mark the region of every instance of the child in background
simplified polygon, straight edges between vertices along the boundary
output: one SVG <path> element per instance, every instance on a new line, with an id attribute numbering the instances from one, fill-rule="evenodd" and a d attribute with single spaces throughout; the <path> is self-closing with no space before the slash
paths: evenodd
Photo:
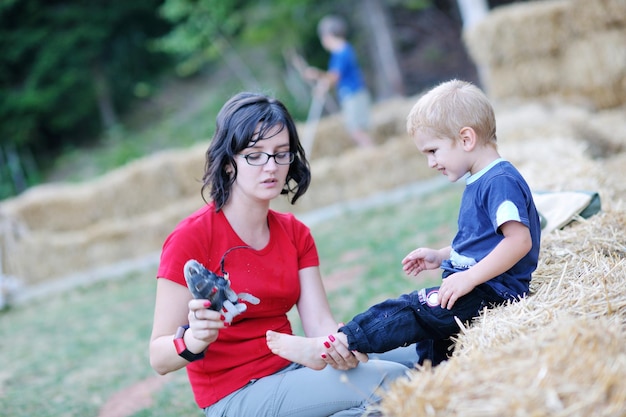
<path id="1" fill-rule="evenodd" d="M 416 343 L 421 362 L 428 359 L 435 365 L 446 359 L 451 345 L 450 337 L 458 333 L 459 329 L 456 318 L 465 323 L 478 316 L 485 307 L 492 307 L 516 300 L 528 294 L 531 277 L 537 266 L 540 244 L 540 219 L 534 204 L 529 186 L 514 166 L 499 155 L 497 148 L 495 115 L 489 100 L 480 89 L 467 82 L 452 80 L 435 87 L 419 99 L 408 116 L 407 128 L 419 151 L 426 156 L 430 167 L 439 171 L 453 182 L 465 177 L 466 185 L 461 202 L 457 233 L 451 245 L 440 249 L 418 248 L 409 253 L 402 261 L 404 272 L 414 276 L 425 270 L 443 269 L 440 287 L 427 288 L 387 300 L 370 308 L 327 337 L 307 338 L 267 332 L 267 342 L 273 353 L 310 367 L 333 363 L 334 357 L 341 361 L 333 349 L 346 346 L 362 361 L 367 361 L 366 353 L 378 353 Z"/>
<path id="2" fill-rule="evenodd" d="M 321 98 L 334 86 L 341 107 L 345 125 L 353 141 L 361 146 L 372 146 L 374 143 L 368 132 L 369 122 L 370 95 L 367 89 L 353 48 L 347 40 L 347 26 L 343 18 L 333 15 L 327 15 L 318 24 L 318 36 L 323 47 L 331 53 L 327 72 L 313 67 L 306 68 L 303 74 L 305 78 L 316 80 L 317 84 L 315 93 Z"/>

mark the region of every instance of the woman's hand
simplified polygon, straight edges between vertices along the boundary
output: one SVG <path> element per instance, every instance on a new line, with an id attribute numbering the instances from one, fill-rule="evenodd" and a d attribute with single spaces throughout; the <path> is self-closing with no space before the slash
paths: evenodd
<path id="1" fill-rule="evenodd" d="M 338 370 L 346 370 L 354 368 L 361 362 L 366 363 L 369 359 L 368 355 L 357 351 L 349 351 L 348 346 L 347 337 L 342 333 L 336 333 L 335 335 L 331 334 L 328 337 L 324 342 L 324 347 L 326 348 L 326 352 L 322 354 L 322 358 L 326 364 Z M 340 323 L 338 327 L 343 327 L 344 323 Z"/>
<path id="2" fill-rule="evenodd" d="M 324 346 L 327 350 L 322 354 L 322 358 L 326 364 L 338 370 L 348 370 L 356 367 L 361 362 L 367 362 L 369 358 L 367 355 L 359 352 L 352 352 L 348 350 L 347 346 L 333 336 L 333 335 L 329 335 L 329 339 L 324 342 Z"/>
<path id="3" fill-rule="evenodd" d="M 203 299 L 193 299 L 188 302 L 189 312 L 188 316 L 189 324 L 189 329 L 186 334 L 190 332 L 191 338 L 185 338 L 185 342 L 189 350 L 195 353 L 205 350 L 209 344 L 217 340 L 220 330 L 225 327 L 224 318 L 220 312 L 208 309 L 211 301 Z"/>

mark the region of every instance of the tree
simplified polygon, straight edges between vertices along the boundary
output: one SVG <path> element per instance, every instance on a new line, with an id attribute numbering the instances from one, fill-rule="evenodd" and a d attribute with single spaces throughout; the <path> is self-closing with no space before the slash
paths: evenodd
<path id="1" fill-rule="evenodd" d="M 380 0 L 364 0 L 361 4 L 362 8 L 359 14 L 362 30 L 366 35 L 369 40 L 368 45 L 368 55 L 372 60 L 374 71 L 374 82 L 376 89 L 376 96 L 379 98 L 388 98 L 394 96 L 400 96 L 404 94 L 404 84 L 396 53 L 388 8 L 386 4 Z"/>
<path id="2" fill-rule="evenodd" d="M 178 56 L 177 73 L 182 76 L 188 76 L 198 72 L 208 65 L 222 59 L 236 77 L 246 86 L 258 86 L 258 81 L 254 74 L 253 67 L 258 67 L 258 63 L 247 63 L 243 57 L 249 49 L 261 47 L 271 56 L 263 64 L 267 66 L 278 63 L 273 59 L 280 59 L 280 51 L 284 46 L 296 44 L 300 38 L 301 23 L 308 18 L 304 13 L 299 13 L 312 1 L 308 0 L 259 1 L 241 0 L 224 1 L 220 0 L 165 0 L 158 12 L 173 25 L 172 31 L 158 41 L 158 49 Z"/>
<path id="3" fill-rule="evenodd" d="M 84 137 L 96 137 L 101 128 L 109 128 L 117 123 L 119 109 L 124 109 L 133 97 L 135 84 L 150 80 L 169 63 L 164 54 L 156 54 L 148 48 L 151 39 L 168 31 L 170 26 L 154 13 L 161 0 L 146 0 L 127 2 L 64 0 L 6 0 L 0 3 L 0 60 L 0 143 L 6 147 L 11 144 L 19 155 L 30 149 L 37 155 L 47 154 L 54 149 L 84 142 Z"/>

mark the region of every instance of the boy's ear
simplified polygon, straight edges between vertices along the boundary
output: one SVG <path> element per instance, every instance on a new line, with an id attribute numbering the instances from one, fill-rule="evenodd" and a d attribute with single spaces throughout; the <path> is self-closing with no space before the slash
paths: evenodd
<path id="1" fill-rule="evenodd" d="M 477 137 L 476 133 L 474 129 L 470 127 L 462 127 L 459 134 L 461 141 L 462 145 L 465 151 L 470 151 L 474 149 L 477 143 Z"/>

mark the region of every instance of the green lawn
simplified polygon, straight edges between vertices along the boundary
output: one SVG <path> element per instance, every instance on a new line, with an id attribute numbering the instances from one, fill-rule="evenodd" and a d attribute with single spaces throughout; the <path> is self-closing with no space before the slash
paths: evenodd
<path id="1" fill-rule="evenodd" d="M 15 417 L 97 416 L 100 408 L 111 395 L 155 374 L 148 364 L 148 341 L 150 333 L 155 285 L 154 270 L 147 270 L 124 278 L 99 283 L 63 294 L 30 301 L 0 314 L 0 416 Z M 404 277 L 399 264 L 404 255 L 417 246 L 439 247 L 449 244 L 456 228 L 456 219 L 460 198 L 460 187 L 448 186 L 435 193 L 388 206 L 360 212 L 352 212 L 312 225 L 312 230 L 317 242 L 330 301 L 337 318 L 343 321 L 375 302 L 436 282 L 439 273 L 430 274 L 421 279 Z M 180 370 L 155 394 L 153 407 L 138 412 L 133 416 L 200 416 L 187 384 L 185 372 Z"/>

